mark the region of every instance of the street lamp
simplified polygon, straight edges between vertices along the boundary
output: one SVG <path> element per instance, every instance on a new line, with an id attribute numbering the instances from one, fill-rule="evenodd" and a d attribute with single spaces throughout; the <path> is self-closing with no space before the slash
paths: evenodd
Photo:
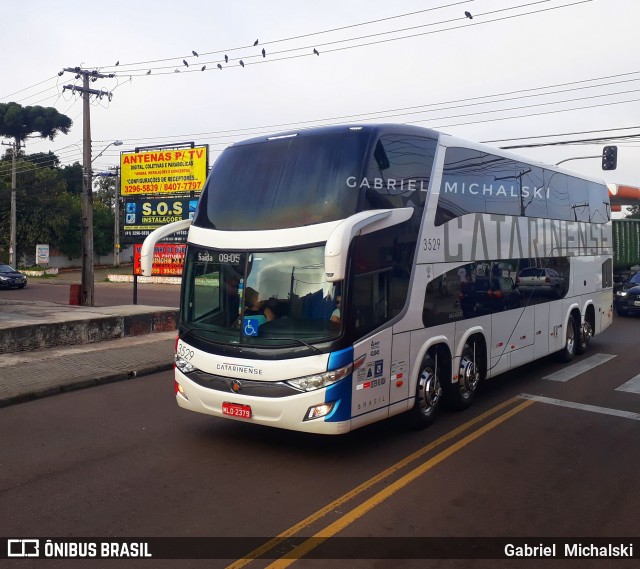
<path id="1" fill-rule="evenodd" d="M 124 142 L 120 140 L 116 140 L 106 145 L 103 149 L 96 157 L 91 160 L 91 165 L 96 160 L 111 146 L 121 146 Z"/>
<path id="2" fill-rule="evenodd" d="M 81 294 L 80 303 L 85 306 L 94 306 L 94 257 L 93 234 L 92 170 L 91 166 L 95 160 L 101 156 L 111 145 L 118 146 L 124 144 L 119 139 L 108 144 L 95 158 L 91 159 L 90 146 L 85 144 L 85 182 L 83 186 L 82 201 L 82 269 Z M 87 134 L 86 140 L 90 140 L 89 128 Z"/>

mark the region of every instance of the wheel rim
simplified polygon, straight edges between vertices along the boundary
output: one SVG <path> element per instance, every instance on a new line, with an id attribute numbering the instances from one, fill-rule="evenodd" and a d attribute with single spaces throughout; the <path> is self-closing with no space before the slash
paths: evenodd
<path id="1" fill-rule="evenodd" d="M 586 322 L 583 323 L 582 332 L 583 340 L 584 344 L 587 344 L 590 340 L 593 335 L 593 331 L 592 327 L 590 323 L 586 321 Z"/>
<path id="2" fill-rule="evenodd" d="M 422 414 L 427 415 L 431 415 L 437 406 L 442 396 L 442 388 L 438 377 L 431 368 L 425 368 L 421 373 L 419 383 L 420 392 L 419 403 L 419 408 Z"/>
<path id="3" fill-rule="evenodd" d="M 480 376 L 478 368 L 473 360 L 466 355 L 463 355 L 460 362 L 459 385 L 460 391 L 462 395 L 467 395 L 473 392 L 476 388 L 480 379 Z"/>
<path id="4" fill-rule="evenodd" d="M 566 351 L 571 354 L 575 352 L 575 329 L 573 325 L 572 325 L 570 320 L 568 331 L 567 329 L 566 346 Z"/>

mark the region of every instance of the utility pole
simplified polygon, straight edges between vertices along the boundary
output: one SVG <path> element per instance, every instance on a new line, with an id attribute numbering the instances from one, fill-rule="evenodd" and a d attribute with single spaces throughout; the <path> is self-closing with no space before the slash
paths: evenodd
<path id="1" fill-rule="evenodd" d="M 94 306 L 94 257 L 93 234 L 93 210 L 92 187 L 90 111 L 90 96 L 94 95 L 101 98 L 106 95 L 111 100 L 112 93 L 89 88 L 89 80 L 95 80 L 115 76 L 111 74 L 106 75 L 95 71 L 84 70 L 76 66 L 76 68 L 64 68 L 65 72 L 75 73 L 77 78 L 82 77 L 83 84 L 81 88 L 74 85 L 65 85 L 62 90 L 68 89 L 74 92 L 81 92 L 83 99 L 83 179 L 82 202 L 81 230 L 82 244 L 82 259 L 81 306 Z"/>
<path id="2" fill-rule="evenodd" d="M 3 145 L 11 147 L 12 155 L 11 193 L 10 200 L 10 222 L 9 263 L 13 268 L 17 268 L 17 243 L 16 232 L 17 224 L 16 201 L 17 179 L 17 152 L 20 147 L 14 142 L 10 144 L 2 143 Z"/>

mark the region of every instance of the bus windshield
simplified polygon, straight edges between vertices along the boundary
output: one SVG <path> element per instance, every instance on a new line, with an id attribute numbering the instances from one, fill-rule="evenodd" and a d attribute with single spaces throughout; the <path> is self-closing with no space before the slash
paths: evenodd
<path id="1" fill-rule="evenodd" d="M 335 339 L 341 331 L 339 289 L 325 280 L 324 257 L 324 246 L 282 251 L 258 252 L 227 252 L 190 245 L 185 263 L 186 284 L 182 293 L 182 324 L 204 339 L 219 343 L 269 347 L 288 346 L 297 343 L 315 343 Z"/>
<path id="2" fill-rule="evenodd" d="M 217 160 L 208 179 L 193 224 L 197 226 L 220 230 L 268 230 L 303 226 L 345 219 L 357 211 L 359 190 L 348 182 L 359 177 L 365 160 L 367 134 L 360 130 L 309 136 L 304 135 L 240 145 L 226 149 Z"/>

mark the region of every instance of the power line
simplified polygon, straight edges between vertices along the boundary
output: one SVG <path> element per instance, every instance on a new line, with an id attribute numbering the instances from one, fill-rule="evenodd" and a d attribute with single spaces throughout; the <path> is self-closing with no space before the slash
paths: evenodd
<path id="1" fill-rule="evenodd" d="M 57 78 L 55 77 L 57 76 L 53 76 L 49 78 L 41 81 L 30 86 L 14 92 L 9 94 L 5 96 L 0 97 L 0 100 L 4 100 L 9 98 L 16 94 L 18 94 L 24 91 L 26 91 L 42 84 L 46 82 Z"/>
<path id="2" fill-rule="evenodd" d="M 452 107 L 448 109 L 467 106 L 471 106 L 471 102 L 521 93 L 528 93 L 601 80 L 632 75 L 640 75 L 640 71 L 635 71 L 620 74 L 545 86 L 467 98 L 421 105 L 395 108 L 352 114 L 333 116 L 294 122 L 270 124 L 244 128 L 160 136 L 134 138 L 139 141 L 150 140 L 159 140 L 176 138 L 206 137 L 209 139 L 222 138 L 235 135 L 247 136 L 273 133 L 273 129 L 294 128 L 315 123 L 323 123 L 317 126 L 326 126 L 332 122 L 359 119 L 373 120 L 389 118 L 394 116 L 388 113 L 400 113 L 398 116 L 409 114 L 399 112 L 436 107 L 450 103 L 470 103 Z M 595 85 L 591 85 L 547 93 L 541 93 L 534 95 L 525 95 L 525 97 L 542 96 L 593 88 L 597 88 L 616 84 L 632 82 L 640 80 L 640 76 L 634 79 Z M 524 97 L 511 97 L 513 98 L 494 101 L 486 101 L 477 104 L 488 104 L 512 100 Z M 564 103 L 568 100 L 555 101 L 555 105 Z M 436 108 L 432 111 L 426 110 L 422 112 L 431 112 L 445 109 Z M 497 109 L 491 112 L 498 112 L 504 109 Z M 620 94 L 611 92 L 610 96 Z"/>
<path id="3" fill-rule="evenodd" d="M 605 129 L 572 132 L 568 133 L 534 135 L 526 137 L 522 137 L 502 139 L 497 139 L 482 141 L 480 142 L 485 143 L 506 142 L 522 140 L 529 140 L 533 138 L 550 138 L 564 136 L 573 136 L 587 134 L 591 134 L 599 132 L 608 132 L 614 130 L 623 130 L 640 129 L 640 126 L 635 126 L 631 127 L 620 127 Z"/>
<path id="4" fill-rule="evenodd" d="M 311 37 L 318 35 L 359 27 L 392 20 L 447 8 L 474 1 L 475 0 L 466 0 L 422 10 L 387 17 L 330 29 L 264 42 L 261 42 L 260 46 L 272 45 L 278 43 Z M 159 63 L 169 61 L 177 61 L 178 63 L 183 59 L 192 57 L 192 53 L 169 58 L 142 61 L 138 62 L 126 63 L 119 64 L 118 67 L 124 67 L 136 65 L 147 65 L 153 63 Z M 234 47 L 199 53 L 199 56 L 211 55 L 228 53 L 245 49 L 254 48 L 253 44 L 244 46 Z M 113 65 L 108 66 L 89 66 L 103 69 L 118 69 Z"/>
<path id="5" fill-rule="evenodd" d="M 313 56 L 312 48 L 322 47 L 324 53 L 329 53 L 406 39 L 492 23 L 524 16 L 531 15 L 592 2 L 594 0 L 578 0 L 571 3 L 493 19 L 468 23 L 467 18 L 458 18 L 401 29 L 376 33 L 352 38 L 337 40 L 320 44 L 311 44 L 301 47 L 292 48 L 275 52 L 266 59 L 260 55 L 247 55 L 228 59 L 235 62 L 241 60 L 256 58 L 260 61 L 245 63 L 245 66 L 262 64 L 309 56 Z M 153 67 L 149 68 L 132 69 L 122 74 L 122 76 L 139 77 L 147 76 L 150 71 L 156 71 L 153 75 L 174 75 L 177 69 L 182 73 L 200 73 L 202 68 L 183 68 L 182 56 L 160 61 L 176 61 L 173 65 Z M 369 42 L 351 46 L 346 46 L 329 49 L 324 48 L 333 45 L 407 31 L 456 21 L 462 19 L 467 20 L 464 24 L 439 30 L 435 30 Z M 478 17 L 550 2 L 555 0 L 538 0 L 530 3 L 477 14 Z M 198 61 L 199 66 L 204 65 L 223 63 L 222 59 Z M 273 55 L 305 50 L 305 53 L 282 57 L 273 57 Z M 206 53 L 213 54 L 228 52 L 233 50 L 219 50 Z M 118 69 L 114 66 L 107 66 L 100 69 L 113 69 L 116 73 Z M 205 71 L 218 71 L 214 66 Z M 161 71 L 172 69 L 171 71 Z"/>

